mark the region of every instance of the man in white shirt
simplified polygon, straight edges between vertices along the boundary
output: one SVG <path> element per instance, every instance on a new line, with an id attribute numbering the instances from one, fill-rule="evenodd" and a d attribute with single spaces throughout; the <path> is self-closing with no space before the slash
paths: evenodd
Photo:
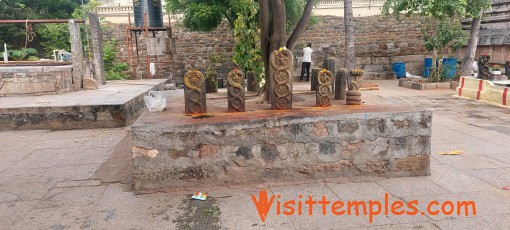
<path id="1" fill-rule="evenodd" d="M 313 51 L 311 48 L 312 43 L 308 43 L 306 47 L 303 50 L 303 54 L 302 67 L 301 72 L 300 81 L 303 81 L 304 79 L 304 73 L 306 69 L 307 76 L 306 81 L 309 81 L 310 77 L 310 68 L 312 59 L 311 58 Z"/>

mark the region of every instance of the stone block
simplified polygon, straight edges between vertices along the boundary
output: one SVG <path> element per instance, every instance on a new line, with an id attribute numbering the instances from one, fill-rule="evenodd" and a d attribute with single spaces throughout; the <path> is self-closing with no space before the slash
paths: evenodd
<path id="1" fill-rule="evenodd" d="M 83 81 L 83 89 L 86 90 L 93 90 L 98 89 L 99 82 L 94 79 L 90 78 L 84 78 Z"/>

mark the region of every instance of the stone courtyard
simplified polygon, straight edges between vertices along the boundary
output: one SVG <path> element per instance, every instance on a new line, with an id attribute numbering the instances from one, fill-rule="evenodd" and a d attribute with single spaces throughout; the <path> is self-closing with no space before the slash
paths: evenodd
<path id="1" fill-rule="evenodd" d="M 510 223 L 510 191 L 504 190 L 510 186 L 510 109 L 476 101 L 456 98 L 454 90 L 444 89 L 429 91 L 419 91 L 398 87 L 396 80 L 372 81 L 379 85 L 380 91 L 363 91 L 363 100 L 367 103 L 385 106 L 395 105 L 410 106 L 433 111 L 430 164 L 431 176 L 391 178 L 367 176 L 343 177 L 317 180 L 305 179 L 294 182 L 273 182 L 233 186 L 220 186 L 208 185 L 169 190 L 145 191 L 133 191 L 132 166 L 132 137 L 130 127 L 120 128 L 56 131 L 38 130 L 30 131 L 0 131 L 0 211 L 1 229 L 507 229 Z M 419 200 L 418 210 L 425 210 L 424 204 L 433 200 L 444 201 L 471 200 L 476 202 L 476 216 L 414 215 L 377 215 L 370 224 L 368 216 L 342 215 L 319 215 L 321 207 L 315 205 L 313 217 L 308 215 L 308 208 L 304 206 L 304 214 L 291 216 L 277 215 L 274 204 L 263 223 L 260 218 L 251 196 L 258 196 L 261 189 L 288 199 L 296 199 L 298 195 L 319 197 L 323 196 L 338 200 L 383 200 L 387 193 L 390 200 L 408 202 Z M 191 194 L 199 191 L 209 193 L 207 201 L 190 200 Z M 461 155 L 439 155 L 438 152 L 461 150 Z M 297 83 L 294 90 L 307 89 L 309 85 Z M 170 100 L 183 93 L 179 89 L 168 96 Z"/>

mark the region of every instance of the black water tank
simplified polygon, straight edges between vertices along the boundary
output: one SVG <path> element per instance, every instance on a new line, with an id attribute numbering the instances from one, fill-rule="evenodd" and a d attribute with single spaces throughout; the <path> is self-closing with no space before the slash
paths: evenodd
<path id="1" fill-rule="evenodd" d="M 144 8 L 146 2 L 148 9 L 147 11 L 149 24 L 149 27 L 163 27 L 163 14 L 161 0 L 133 0 L 134 13 L 135 21 L 135 27 L 144 27 L 144 18 L 145 12 Z"/>

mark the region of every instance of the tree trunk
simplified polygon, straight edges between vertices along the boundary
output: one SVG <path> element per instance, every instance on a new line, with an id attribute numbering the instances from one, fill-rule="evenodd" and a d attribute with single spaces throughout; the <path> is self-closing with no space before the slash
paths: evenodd
<path id="1" fill-rule="evenodd" d="M 345 63 L 345 68 L 350 71 L 350 70 L 354 69 L 356 65 L 355 56 L 354 33 L 354 26 L 352 6 L 352 0 L 344 0 L 344 13 L 345 35 L 345 48 L 346 52 Z"/>
<path id="2" fill-rule="evenodd" d="M 482 10 L 477 18 L 473 18 L 470 31 L 470 38 L 466 50 L 463 61 L 460 67 L 459 72 L 460 76 L 471 76 L 472 64 L 476 53 L 477 45 L 478 45 L 480 28 L 481 21 L 483 14 L 483 10 Z"/>
<path id="3" fill-rule="evenodd" d="M 287 43 L 286 47 L 292 51 L 296 44 L 298 39 L 304 30 L 307 24 L 313 8 L 314 2 L 314 0 L 307 0 L 306 3 L 303 13 L 303 14 L 288 40 Z"/>
<path id="4" fill-rule="evenodd" d="M 270 44 L 270 29 L 271 31 L 270 25 L 271 21 L 270 20 L 270 9 L 268 1 L 259 1 L 259 9 L 260 31 L 260 39 L 261 45 L 262 57 L 264 64 L 264 72 L 266 85 L 270 82 L 269 79 L 269 66 Z M 263 92 L 265 101 L 269 101 L 269 94 Z M 265 89 L 266 87 L 262 87 Z"/>

